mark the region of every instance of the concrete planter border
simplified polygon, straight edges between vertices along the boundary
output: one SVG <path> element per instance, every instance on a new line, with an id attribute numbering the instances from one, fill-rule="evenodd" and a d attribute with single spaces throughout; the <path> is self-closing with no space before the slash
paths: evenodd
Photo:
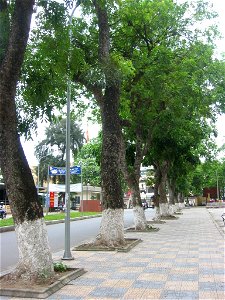
<path id="1" fill-rule="evenodd" d="M 94 245 L 93 243 L 88 243 L 82 244 L 74 248 L 73 247 L 73 251 L 104 251 L 102 252 L 109 251 L 126 252 L 128 252 L 134 247 L 142 241 L 141 239 L 131 238 L 125 238 L 125 241 L 128 243 L 124 246 L 120 247 L 107 247 Z"/>
<path id="2" fill-rule="evenodd" d="M 33 298 L 44 299 L 48 297 L 60 289 L 72 280 L 73 280 L 79 277 L 85 273 L 87 272 L 84 269 L 80 268 L 67 268 L 67 270 L 71 272 L 64 276 L 60 278 L 55 282 L 45 288 L 36 289 L 36 290 L 27 288 L 23 289 L 13 288 L 1 288 L 0 292 L 0 296 L 16 297 L 27 298 Z"/>

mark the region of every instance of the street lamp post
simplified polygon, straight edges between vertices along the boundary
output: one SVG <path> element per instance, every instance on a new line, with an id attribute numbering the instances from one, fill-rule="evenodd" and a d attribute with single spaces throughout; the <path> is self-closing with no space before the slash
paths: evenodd
<path id="1" fill-rule="evenodd" d="M 47 190 L 46 205 L 45 203 L 46 209 L 46 215 L 48 215 L 49 205 L 49 164 L 48 166 L 47 181 Z M 38 161 L 38 171 L 37 186 L 37 193 L 39 196 L 39 190 L 40 184 L 39 186 L 40 180 L 40 163 L 42 159 L 47 157 L 48 155 L 47 153 L 47 155 L 40 157 L 40 159 Z"/>
<path id="2" fill-rule="evenodd" d="M 40 163 L 42 159 L 47 157 L 49 155 L 45 155 L 45 156 L 40 157 L 40 159 L 38 159 L 38 172 L 37 176 L 38 174 L 37 179 L 37 192 L 39 195 L 39 190 L 40 176 Z"/>
<path id="3" fill-rule="evenodd" d="M 69 71 L 70 67 L 71 53 L 71 40 L 72 32 L 71 28 L 72 20 L 73 15 L 77 6 L 75 6 L 69 18 L 69 44 L 68 65 L 68 69 L 67 90 L 67 109 L 66 130 L 66 178 L 65 203 L 65 211 L 65 247 L 64 254 L 62 259 L 65 260 L 70 260 L 74 259 L 71 253 L 70 248 L 70 113 L 71 91 L 71 83 Z"/>
<path id="4" fill-rule="evenodd" d="M 217 185 L 217 200 L 219 200 L 219 190 L 218 177 L 218 172 L 216 169 L 216 173 Z"/>

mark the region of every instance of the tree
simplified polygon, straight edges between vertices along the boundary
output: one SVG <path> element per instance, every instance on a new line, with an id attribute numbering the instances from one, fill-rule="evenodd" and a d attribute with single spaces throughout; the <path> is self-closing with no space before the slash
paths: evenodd
<path id="1" fill-rule="evenodd" d="M 140 1 L 136 2 L 131 0 L 123 3 L 119 12 L 120 16 L 120 22 L 115 29 L 114 47 L 123 57 L 123 64 L 125 58 L 130 60 L 132 68 L 131 76 L 123 83 L 121 110 L 121 115 L 126 118 L 127 129 L 123 130 L 125 142 L 124 153 L 132 157 L 123 160 L 123 171 L 129 185 L 133 191 L 133 195 L 138 200 L 133 202 L 136 207 L 141 205 L 139 188 L 140 166 L 147 149 L 152 147 L 156 137 L 155 130 L 159 136 L 165 131 L 161 143 L 168 141 L 164 148 L 170 147 L 167 127 L 171 118 L 179 118 L 183 112 L 183 125 L 181 119 L 176 125 L 173 121 L 170 126 L 186 127 L 189 115 L 202 124 L 201 118 L 214 118 L 210 106 L 215 104 L 216 93 L 218 99 L 223 93 L 217 93 L 223 84 L 217 81 L 220 77 L 220 73 L 224 68 L 223 64 L 212 60 L 212 47 L 211 42 L 206 43 L 202 41 L 202 35 L 208 40 L 214 35 L 213 30 L 209 32 L 191 32 L 190 27 L 194 22 L 205 17 L 213 17 L 213 13 L 205 15 L 198 6 L 194 15 L 188 18 L 185 16 L 189 4 L 178 5 L 171 1 Z M 170 169 L 167 161 L 155 162 L 159 167 L 163 164 L 161 178 L 164 179 L 164 187 L 166 180 L 165 171 Z M 166 205 L 165 191 L 160 184 L 161 191 L 164 195 L 163 199 Z M 213 69 L 220 64 L 218 73 Z M 211 93 L 206 84 L 213 86 Z M 164 153 L 171 151 L 170 149 L 163 149 Z M 127 43 L 122 42 L 125 36 Z M 159 146 L 157 150 L 160 154 L 161 150 Z M 144 221 L 141 226 L 146 226 Z"/>
<path id="2" fill-rule="evenodd" d="M 102 129 L 102 134 L 103 138 L 102 145 L 101 173 L 102 179 L 103 209 L 104 207 L 100 230 L 98 237 L 98 243 L 115 246 L 124 244 L 123 206 L 122 190 L 120 180 L 119 156 L 121 145 L 121 126 L 119 116 L 120 87 L 121 83 L 117 68 L 114 64 L 110 56 L 110 30 L 108 16 L 107 5 L 106 1 L 93 0 L 93 5 L 97 16 L 99 32 L 98 31 L 99 43 L 99 63 L 105 78 L 105 83 L 104 94 L 101 95 L 101 102 L 99 103 L 101 111 Z"/>
<path id="3" fill-rule="evenodd" d="M 82 169 L 82 177 L 84 184 L 88 183 L 93 186 L 100 186 L 101 184 L 101 177 L 100 166 L 101 156 L 102 140 L 100 134 L 98 137 L 92 140 L 88 143 L 84 145 L 75 157 L 75 165 L 81 165 Z"/>
<path id="4" fill-rule="evenodd" d="M 41 158 L 43 156 L 52 152 L 55 148 L 61 161 L 65 161 L 65 152 L 66 144 L 65 140 L 66 132 L 66 119 L 61 117 L 57 117 L 51 125 L 52 126 L 47 127 L 45 131 L 46 138 L 39 143 L 36 148 L 36 152 L 37 158 Z M 85 139 L 84 134 L 81 129 L 79 124 L 75 121 L 75 117 L 71 117 L 71 132 L 70 130 L 71 137 L 71 143 L 70 148 L 75 156 L 79 151 L 83 145 Z"/>
<path id="5" fill-rule="evenodd" d="M 225 167 L 225 163 L 224 159 L 219 160 L 215 159 L 207 159 L 204 163 L 198 164 L 194 171 L 192 173 L 190 185 L 190 189 L 194 195 L 202 195 L 203 191 L 203 188 L 210 188 L 212 187 L 217 188 L 217 183 L 218 185 L 219 192 L 220 198 L 225 196 L 224 195 L 224 189 L 223 191 L 224 183 Z"/>
<path id="6" fill-rule="evenodd" d="M 34 2 L 33 0 L 17 0 L 11 4 L 4 0 L 0 0 L 0 15 L 1 31 L 0 78 L 0 167 L 2 171 L 11 207 L 12 214 L 14 219 L 19 251 L 19 263 L 14 275 L 23 277 L 27 280 L 32 279 L 36 280 L 42 273 L 47 277 L 53 276 L 53 263 L 47 236 L 46 226 L 43 219 L 43 211 L 41 205 L 38 200 L 38 196 L 31 172 L 29 167 L 21 145 L 18 133 L 15 100 L 16 89 L 23 61 L 30 29 L 30 25 Z M 12 10 L 12 15 L 9 14 Z"/>

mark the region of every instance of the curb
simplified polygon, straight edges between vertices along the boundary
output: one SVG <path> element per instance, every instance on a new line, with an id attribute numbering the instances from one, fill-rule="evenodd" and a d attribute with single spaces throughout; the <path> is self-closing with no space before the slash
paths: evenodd
<path id="1" fill-rule="evenodd" d="M 102 216 L 101 214 L 97 214 L 99 215 L 87 216 L 79 217 L 70 219 L 71 223 L 73 221 L 85 220 L 86 219 L 97 218 Z M 15 230 L 15 226 L 13 224 L 12 226 L 8 226 L 0 227 L 0 233 L 2 233 Z M 52 225 L 60 223 L 65 223 L 65 219 L 63 219 L 61 220 L 45 221 L 46 225 Z"/>
<path id="2" fill-rule="evenodd" d="M 220 225 L 217 223 L 220 221 L 216 221 L 211 212 L 207 210 L 207 211 L 211 218 L 214 224 L 219 232 L 224 239 L 224 229 L 220 229 L 225 227 L 222 226 L 221 228 Z"/>
<path id="3" fill-rule="evenodd" d="M 87 272 L 82 268 L 68 268 L 68 271 L 72 271 L 70 273 L 62 277 L 55 282 L 49 286 L 45 288 L 35 289 L 26 288 L 22 289 L 12 288 L 1 288 L 0 295 L 3 296 L 16 297 L 31 298 L 35 298 L 42 299 L 46 298 L 60 289 L 71 281 L 83 275 L 83 274 Z"/>

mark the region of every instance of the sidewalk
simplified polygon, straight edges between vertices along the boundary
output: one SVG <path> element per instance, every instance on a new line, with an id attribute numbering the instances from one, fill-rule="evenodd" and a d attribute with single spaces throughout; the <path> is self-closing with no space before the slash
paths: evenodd
<path id="1" fill-rule="evenodd" d="M 126 237 L 142 238 L 143 242 L 139 244 L 128 253 L 114 252 L 86 252 L 72 251 L 75 260 L 66 262 L 69 266 L 83 268 L 88 272 L 70 283 L 48 298 L 49 299 L 72 299 L 76 300 L 89 299 L 197 299 L 205 299 L 209 300 L 218 299 L 225 299 L 224 284 L 225 275 L 224 264 L 224 244 L 223 229 L 219 228 L 219 218 L 224 210 L 219 209 L 212 212 L 204 207 L 199 208 L 184 209 L 178 220 L 169 220 L 164 224 L 156 224 L 161 229 L 157 232 L 147 233 L 126 233 Z M 60 260 L 62 256 L 62 252 L 55 254 L 54 259 Z M 20 298 L 14 298 L 2 297 L 2 299 L 22 299 Z"/>

